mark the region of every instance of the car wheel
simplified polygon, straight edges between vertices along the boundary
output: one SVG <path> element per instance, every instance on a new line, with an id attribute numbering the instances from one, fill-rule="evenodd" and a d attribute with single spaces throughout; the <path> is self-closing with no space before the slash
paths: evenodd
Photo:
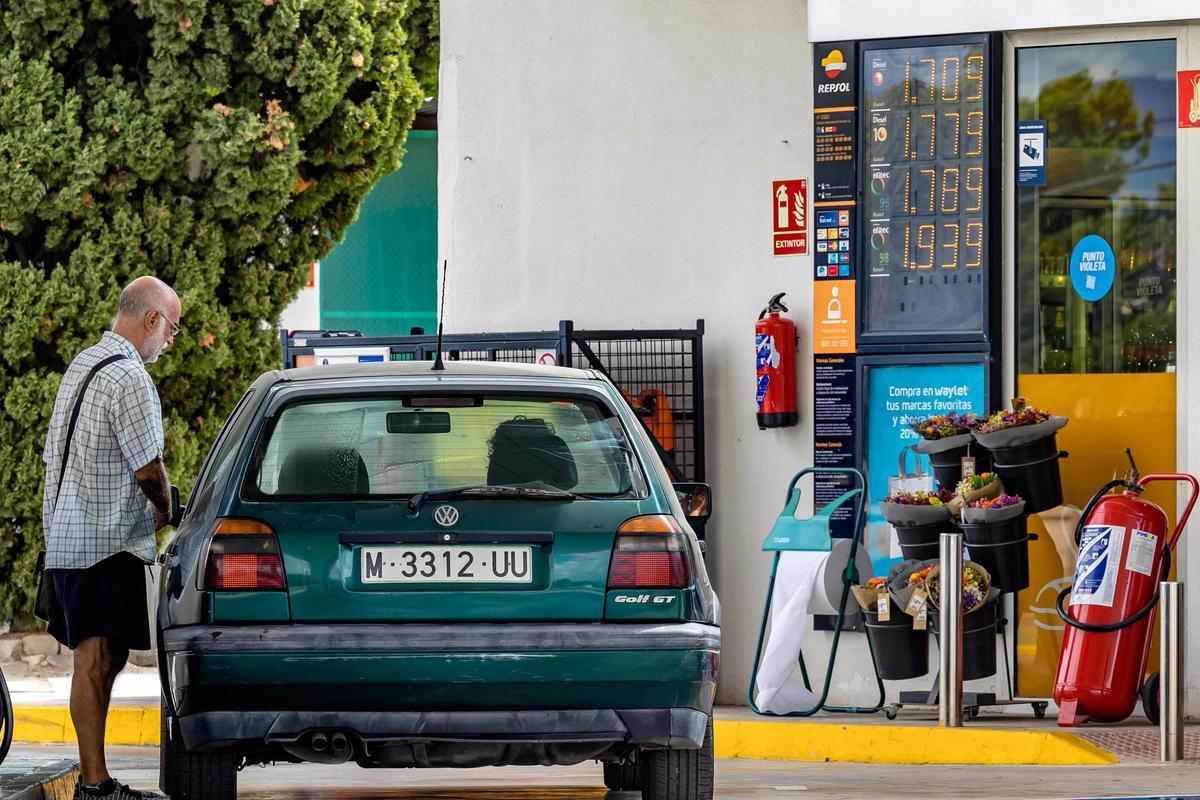
<path id="1" fill-rule="evenodd" d="M 1143 710 L 1149 722 L 1155 726 L 1160 725 L 1161 718 L 1160 699 L 1160 674 L 1156 672 L 1150 675 L 1145 682 L 1140 692 Z"/>
<path id="2" fill-rule="evenodd" d="M 171 760 L 168 756 L 169 748 L 168 746 L 171 740 L 171 728 L 169 712 L 165 699 L 160 697 L 160 767 L 159 788 L 166 793 L 170 793 L 170 788 L 173 784 L 173 777 L 171 771 Z"/>
<path id="3" fill-rule="evenodd" d="M 710 716 L 702 746 L 697 750 L 648 750 L 641 753 L 642 793 L 643 800 L 712 800 L 714 792 L 713 724 Z"/>
<path id="4" fill-rule="evenodd" d="M 624 761 L 616 764 L 608 763 L 603 764 L 605 786 L 609 789 L 615 791 L 638 791 L 641 787 L 641 781 L 640 766 L 638 762 Z"/>
<path id="5" fill-rule="evenodd" d="M 238 760 L 235 754 L 223 751 L 196 753 L 185 750 L 172 724 L 164 701 L 162 705 L 162 720 L 160 730 L 160 788 L 173 800 L 237 800 L 237 774 Z"/>

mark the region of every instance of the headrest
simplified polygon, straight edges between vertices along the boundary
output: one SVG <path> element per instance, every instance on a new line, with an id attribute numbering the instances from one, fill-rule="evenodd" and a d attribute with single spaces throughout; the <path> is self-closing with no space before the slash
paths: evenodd
<path id="1" fill-rule="evenodd" d="M 574 458 L 566 444 L 544 420 L 519 417 L 498 424 L 489 442 L 490 457 L 487 481 L 493 485 L 517 485 L 541 482 L 565 491 L 578 484 L 578 473 Z"/>
<path id="2" fill-rule="evenodd" d="M 358 451 L 352 448 L 307 448 L 294 451 L 288 455 L 280 472 L 277 493 L 283 495 L 367 495 L 370 491 L 370 483 L 365 463 Z"/>

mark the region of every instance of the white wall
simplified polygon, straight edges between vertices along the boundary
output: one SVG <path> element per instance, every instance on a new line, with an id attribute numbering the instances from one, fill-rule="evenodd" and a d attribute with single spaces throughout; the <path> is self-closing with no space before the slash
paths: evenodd
<path id="1" fill-rule="evenodd" d="M 316 263 L 313 267 L 314 286 L 301 289 L 296 299 L 282 312 L 278 326 L 290 331 L 297 330 L 312 330 L 320 328 L 320 265 Z"/>
<path id="2" fill-rule="evenodd" d="M 1119 0 L 1007 0 L 1001 3 L 978 3 L 965 0 L 809 0 L 810 15 L 808 32 L 812 42 L 943 34 L 1025 30 L 1170 21 L 1197 17 L 1198 5 L 1192 0 L 1141 0 L 1135 3 Z"/>
<path id="3" fill-rule="evenodd" d="M 448 258 L 447 332 L 549 328 L 567 317 L 586 327 L 690 327 L 699 316 L 708 322 L 705 342 L 709 469 L 717 510 L 709 529 L 714 579 L 726 608 L 720 701 L 743 703 L 770 561 L 760 550 L 790 474 L 811 462 L 811 257 L 775 258 L 771 256 L 771 180 L 812 176 L 811 54 L 804 0 L 663 0 L 651 4 L 636 0 L 443 0 L 439 156 L 439 259 Z M 978 22 L 970 29 L 1048 27 L 1088 20 L 1115 22 L 1116 3 L 982 5 L 945 2 L 842 0 L 836 5 L 848 28 L 818 37 L 926 34 L 954 28 L 966 7 Z M 770 295 L 785 290 L 799 329 L 801 426 L 764 433 L 754 425 L 753 322 Z M 1200 319 L 1188 313 L 1200 289 L 1180 271 L 1180 408 L 1195 409 L 1200 351 L 1187 347 L 1200 333 Z M 860 633 L 844 639 L 835 702 L 871 702 L 870 660 Z M 1200 159 L 1189 157 L 1200 131 L 1180 131 L 1180 220 L 1189 220 L 1191 187 L 1200 187 Z M 1189 454 L 1200 447 L 1200 428 L 1187 423 L 1190 413 L 1180 415 L 1180 468 L 1198 469 Z M 1192 645 L 1189 675 L 1190 714 L 1200 715 L 1200 645 Z M 1181 66 L 1200 68 L 1200 40 L 1190 28 L 1180 41 Z M 1200 225 L 1179 227 L 1180 263 L 1188 263 Z M 1190 593 L 1190 640 L 1200 643 L 1200 586 Z M 1149 1 L 1137 5 L 1138 15 L 1150 21 L 1182 4 Z M 828 33 L 829 1 L 813 0 L 813 27 Z M 1181 557 L 1187 575 L 1200 575 L 1200 546 Z M 1031 7 L 1028 25 L 998 14 Z"/>
<path id="4" fill-rule="evenodd" d="M 640 2 L 635 0 L 564 3 L 559 0 L 443 0 L 439 160 L 439 258 L 449 259 L 446 331 L 552 328 L 561 317 L 589 327 L 687 327 L 704 317 L 709 477 L 716 493 L 716 512 L 709 528 L 714 579 L 726 610 L 720 700 L 743 704 L 770 563 L 760 551 L 791 474 L 812 461 L 811 356 L 800 357 L 802 425 L 789 430 L 762 432 L 755 426 L 753 327 L 759 311 L 774 292 L 784 291 L 801 332 L 800 353 L 810 353 L 811 257 L 772 257 L 771 180 L 812 176 L 811 56 L 803 4 L 794 0 Z M 861 634 L 852 634 L 843 652 L 841 686 L 864 690 L 870 663 Z"/>

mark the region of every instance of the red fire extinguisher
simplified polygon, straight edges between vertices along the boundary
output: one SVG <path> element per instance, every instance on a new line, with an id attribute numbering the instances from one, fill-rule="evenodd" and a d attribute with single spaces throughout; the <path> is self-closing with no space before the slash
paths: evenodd
<path id="1" fill-rule="evenodd" d="M 794 426 L 799 422 L 796 383 L 795 323 L 780 314 L 788 310 L 782 302 L 785 292 L 772 297 L 768 305 L 760 314 L 755 327 L 757 378 L 757 419 L 760 429 Z"/>
<path id="2" fill-rule="evenodd" d="M 1148 717 L 1157 724 L 1158 705 L 1157 674 L 1142 684 L 1151 643 L 1153 612 L 1159 598 L 1159 584 L 1169 572 L 1172 553 L 1200 492 L 1196 477 L 1186 474 L 1154 474 L 1140 477 L 1129 449 L 1125 449 L 1132 467 L 1125 479 L 1107 482 L 1088 502 L 1075 531 L 1079 549 L 1073 584 L 1061 592 L 1055 605 L 1066 626 L 1053 696 L 1059 710 L 1058 725 L 1071 727 L 1088 721 L 1117 722 L 1131 715 L 1140 693 Z M 1158 481 L 1188 482 L 1192 494 L 1173 534 L 1168 538 L 1169 522 L 1162 508 L 1139 496 L 1147 484 Z M 1111 489 L 1123 487 L 1124 492 L 1110 496 Z M 1069 595 L 1069 609 L 1063 606 Z"/>

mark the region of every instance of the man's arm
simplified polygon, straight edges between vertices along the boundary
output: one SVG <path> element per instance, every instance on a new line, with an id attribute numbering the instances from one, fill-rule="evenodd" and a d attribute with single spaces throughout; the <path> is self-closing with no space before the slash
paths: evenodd
<path id="1" fill-rule="evenodd" d="M 161 457 L 157 457 L 148 464 L 135 472 L 135 478 L 140 488 L 155 508 L 155 530 L 161 529 L 169 522 L 171 511 L 171 498 L 169 477 L 164 463 Z"/>

